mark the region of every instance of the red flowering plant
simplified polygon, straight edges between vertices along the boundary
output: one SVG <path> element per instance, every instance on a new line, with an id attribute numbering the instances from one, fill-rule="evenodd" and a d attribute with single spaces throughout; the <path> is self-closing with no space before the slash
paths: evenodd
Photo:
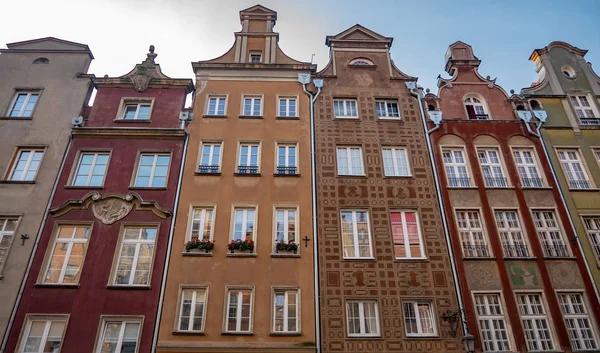
<path id="1" fill-rule="evenodd" d="M 298 245 L 293 241 L 290 241 L 286 242 L 283 240 L 278 240 L 280 241 L 276 241 L 276 250 L 277 252 L 282 251 L 292 251 L 296 253 L 298 249 Z"/>
<path id="2" fill-rule="evenodd" d="M 232 252 L 232 253 L 236 250 L 242 250 L 240 251 L 249 250 L 251 253 L 254 249 L 254 242 L 251 240 L 244 240 L 238 239 L 236 240 L 232 240 L 227 246 L 228 250 Z"/>
<path id="3" fill-rule="evenodd" d="M 214 247 L 214 241 L 213 241 L 206 239 L 193 239 L 189 241 L 188 241 L 185 246 L 185 250 L 188 252 L 193 249 L 205 250 L 207 252 L 212 251 Z"/>

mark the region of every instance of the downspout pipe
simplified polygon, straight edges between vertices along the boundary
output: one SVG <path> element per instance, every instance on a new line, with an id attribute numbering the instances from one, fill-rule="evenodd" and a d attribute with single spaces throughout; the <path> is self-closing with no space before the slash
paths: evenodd
<path id="1" fill-rule="evenodd" d="M 163 271 L 161 288 L 159 298 L 152 345 L 151 352 L 156 352 L 159 331 L 160 323 L 165 293 L 166 283 L 171 255 L 176 217 L 178 210 L 178 206 L 184 169 L 187 152 L 189 137 L 189 135 L 185 129 L 185 121 L 181 119 L 181 124 L 180 128 L 185 131 L 185 136 L 181 162 L 173 210 L 168 242 L 167 247 L 164 267 Z"/>
<path id="2" fill-rule="evenodd" d="M 20 287 L 4 336 L 2 344 L 0 348 L 0 353 L 4 352 L 16 315 L 31 269 L 34 258 L 41 239 L 41 235 L 43 231 L 58 185 L 60 177 L 62 174 L 70 148 L 72 144 L 73 137 L 70 134 L 66 148 L 64 152 L 60 167 L 57 174 L 42 220 L 40 224 L 25 273 L 25 275 L 21 283 Z"/>
<path id="3" fill-rule="evenodd" d="M 306 74 L 298 73 L 298 80 L 302 85 L 303 92 L 309 97 L 310 109 L 310 129 L 311 151 L 311 165 L 312 203 L 313 240 L 314 279 L 315 315 L 315 327 L 316 353 L 321 353 L 320 310 L 319 272 L 318 263 L 318 247 L 317 234 L 318 222 L 317 224 L 316 171 L 315 132 L 314 111 L 314 104 L 321 92 L 323 81 L 318 79 L 314 80 L 314 84 L 317 89 L 316 95 L 307 90 L 306 86 L 310 81 L 310 74 Z"/>
<path id="4" fill-rule="evenodd" d="M 469 332 L 467 324 L 462 296 L 456 265 L 456 261 L 453 254 L 453 249 L 451 241 L 448 223 L 445 212 L 444 202 L 441 191 L 439 176 L 434 157 L 433 150 L 430 138 L 430 134 L 440 128 L 441 118 L 440 114 L 440 119 L 436 122 L 435 120 L 436 126 L 427 132 L 426 140 L 428 149 L 429 157 L 431 162 L 436 189 L 437 196 L 439 201 L 440 210 L 450 260 L 451 264 L 453 278 L 456 289 L 459 309 L 462 324 L 465 335 Z M 423 107 L 422 97 L 417 91 L 416 82 L 410 81 L 405 83 L 409 91 L 417 100 L 421 115 L 424 129 L 427 130 L 427 123 Z"/>

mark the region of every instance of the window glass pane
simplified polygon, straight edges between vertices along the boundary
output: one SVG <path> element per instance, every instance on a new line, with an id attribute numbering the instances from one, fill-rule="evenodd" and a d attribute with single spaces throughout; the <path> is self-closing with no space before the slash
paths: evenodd
<path id="1" fill-rule="evenodd" d="M 148 120 L 150 117 L 150 105 L 148 104 L 143 104 L 139 106 L 137 118 L 139 120 Z"/>

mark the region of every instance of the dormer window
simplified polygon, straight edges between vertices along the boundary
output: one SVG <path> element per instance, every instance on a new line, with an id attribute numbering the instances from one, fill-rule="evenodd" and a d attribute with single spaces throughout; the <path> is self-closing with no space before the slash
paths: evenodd
<path id="1" fill-rule="evenodd" d="M 260 52 L 250 52 L 249 59 L 250 63 L 261 63 L 262 61 L 262 56 Z"/>
<path id="2" fill-rule="evenodd" d="M 465 107 L 468 115 L 469 120 L 488 120 L 489 116 L 486 109 L 484 104 L 479 98 L 473 97 L 469 97 L 464 100 Z"/>
<path id="3" fill-rule="evenodd" d="M 564 65 L 561 67 L 561 71 L 565 77 L 572 79 L 576 77 L 576 73 L 572 67 L 568 65 Z"/>
<path id="4" fill-rule="evenodd" d="M 349 65 L 356 66 L 373 66 L 374 64 L 373 62 L 367 59 L 363 58 L 359 58 L 351 60 Z"/>
<path id="5" fill-rule="evenodd" d="M 44 57 L 42 57 L 35 59 L 33 62 L 33 64 L 49 64 L 49 59 L 48 59 Z"/>
<path id="6" fill-rule="evenodd" d="M 530 106 L 532 110 L 541 110 L 543 109 L 539 101 L 535 100 L 530 100 Z"/>
<path id="7" fill-rule="evenodd" d="M 151 113 L 153 100 L 151 99 L 134 99 L 122 98 L 120 113 L 117 120 L 136 121 L 146 121 L 150 120 Z"/>

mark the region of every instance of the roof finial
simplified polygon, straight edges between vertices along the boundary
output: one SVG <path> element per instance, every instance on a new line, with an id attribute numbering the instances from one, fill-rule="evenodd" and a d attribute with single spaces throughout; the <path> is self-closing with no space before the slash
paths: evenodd
<path id="1" fill-rule="evenodd" d="M 144 61 L 147 63 L 155 64 L 154 59 L 156 58 L 158 54 L 155 53 L 155 49 L 154 45 L 150 45 L 149 49 L 149 53 L 147 55 L 147 59 Z"/>
<path id="2" fill-rule="evenodd" d="M 150 53 L 154 53 L 155 49 L 154 45 L 150 45 L 149 50 Z"/>
<path id="3" fill-rule="evenodd" d="M 511 95 L 515 93 L 515 90 L 513 89 L 510 90 Z"/>

